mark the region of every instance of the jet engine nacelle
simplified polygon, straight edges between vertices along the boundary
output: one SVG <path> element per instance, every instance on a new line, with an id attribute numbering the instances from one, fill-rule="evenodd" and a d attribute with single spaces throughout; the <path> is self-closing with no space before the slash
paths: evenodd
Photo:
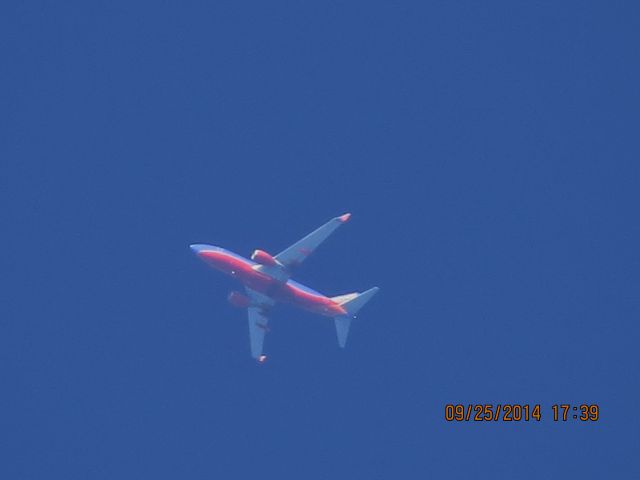
<path id="1" fill-rule="evenodd" d="M 241 293 L 236 291 L 231 291 L 227 297 L 229 302 L 234 306 L 240 308 L 246 308 L 250 307 L 252 303 L 250 299 L 245 295 Z"/>
<path id="2" fill-rule="evenodd" d="M 253 253 L 251 257 L 252 260 L 260 264 L 268 266 L 274 266 L 279 265 L 275 258 L 268 253 L 262 250 L 256 249 Z"/>

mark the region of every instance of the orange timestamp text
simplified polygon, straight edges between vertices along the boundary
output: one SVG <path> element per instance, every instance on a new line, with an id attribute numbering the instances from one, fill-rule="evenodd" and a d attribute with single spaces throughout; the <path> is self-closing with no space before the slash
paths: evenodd
<path id="1" fill-rule="evenodd" d="M 541 421 L 543 417 L 543 410 L 540 404 L 445 404 L 445 421 L 450 422 L 500 422 Z M 566 404 L 556 404 L 551 407 L 551 418 L 555 421 L 564 421 L 575 420 L 585 422 L 592 421 L 598 421 L 600 417 L 600 410 L 598 404 L 582 404 L 578 405 Z"/>

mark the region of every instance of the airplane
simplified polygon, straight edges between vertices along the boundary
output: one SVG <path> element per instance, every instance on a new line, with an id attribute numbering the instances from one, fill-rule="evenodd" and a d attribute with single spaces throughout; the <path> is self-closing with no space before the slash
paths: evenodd
<path id="1" fill-rule="evenodd" d="M 331 220 L 275 256 L 256 248 L 250 260 L 223 248 L 205 244 L 193 244 L 189 247 L 198 257 L 210 266 L 238 280 L 244 286 L 245 294 L 234 290 L 228 294 L 228 301 L 234 306 L 247 309 L 248 317 L 251 356 L 261 364 L 268 358 L 263 352 L 264 337 L 269 330 L 268 319 L 270 310 L 277 303 L 288 304 L 330 318 L 334 320 L 339 346 L 344 349 L 352 320 L 360 309 L 378 292 L 379 288 L 374 287 L 361 293 L 353 293 L 332 297 L 328 297 L 291 279 L 292 272 L 325 240 L 340 226 L 348 221 L 351 215 L 347 213 Z"/>

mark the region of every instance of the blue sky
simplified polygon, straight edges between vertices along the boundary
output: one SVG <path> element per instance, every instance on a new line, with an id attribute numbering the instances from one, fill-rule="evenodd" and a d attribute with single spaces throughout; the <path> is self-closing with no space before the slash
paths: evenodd
<path id="1" fill-rule="evenodd" d="M 640 423 L 638 419 L 638 203 L 639 11 L 633 2 L 72 2 L 5 2 L 0 19 L 2 42 L 0 173 L 2 300 L 0 304 L 0 477 L 9 479 L 214 478 L 637 478 L 640 474 Z M 348 211 L 354 215 L 301 269 L 296 279 L 331 296 L 380 285 L 382 291 L 358 316 L 345 351 L 338 350 L 332 325 L 324 319 L 283 307 L 276 311 L 266 345 L 271 363 L 260 369 L 249 358 L 245 315 L 224 300 L 235 284 L 193 259 L 189 243 L 213 243 L 247 256 L 257 247 L 275 253 L 327 220 Z M 445 403 L 541 403 L 544 417 L 540 423 L 445 423 Z M 551 404 L 599 403 L 602 417 L 598 423 L 552 422 Z"/>

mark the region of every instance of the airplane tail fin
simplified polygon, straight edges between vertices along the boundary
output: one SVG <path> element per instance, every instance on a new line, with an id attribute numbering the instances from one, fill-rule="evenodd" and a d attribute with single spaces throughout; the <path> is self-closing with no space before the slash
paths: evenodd
<path id="1" fill-rule="evenodd" d="M 343 348 L 345 347 L 351 321 L 359 310 L 379 291 L 379 287 L 374 287 L 360 294 L 354 293 L 331 298 L 338 303 L 347 311 L 347 315 L 336 316 L 334 319 L 339 346 Z"/>

